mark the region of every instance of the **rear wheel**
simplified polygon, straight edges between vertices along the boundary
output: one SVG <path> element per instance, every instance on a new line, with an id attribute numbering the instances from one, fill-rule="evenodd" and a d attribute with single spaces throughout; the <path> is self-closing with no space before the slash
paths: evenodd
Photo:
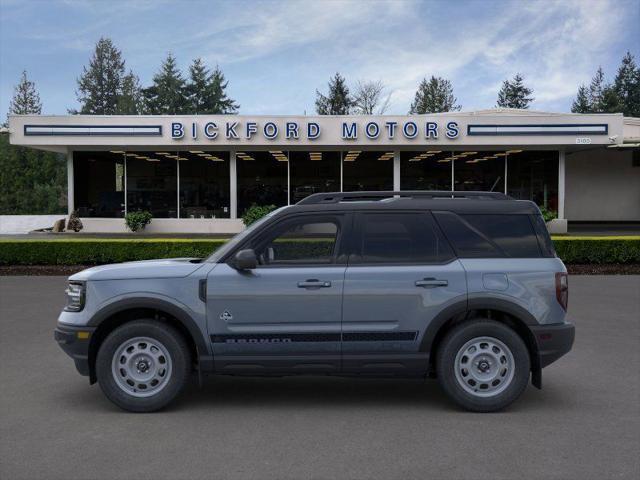
<path id="1" fill-rule="evenodd" d="M 151 320 L 137 320 L 118 327 L 106 337 L 99 349 L 96 361 L 96 371 L 99 384 L 104 393 L 113 403 L 126 410 L 136 412 L 151 412 L 165 407 L 183 390 L 189 377 L 191 364 L 189 349 L 182 335 L 174 328 L 166 324 Z"/>
<path id="2" fill-rule="evenodd" d="M 457 403 L 464 408 L 472 411 L 487 412 L 503 409 L 517 399 L 524 391 L 529 381 L 530 359 L 526 345 L 516 332 L 507 326 L 495 321 L 484 319 L 477 319 L 462 323 L 447 333 L 439 348 L 436 361 L 438 379 L 445 392 Z"/>

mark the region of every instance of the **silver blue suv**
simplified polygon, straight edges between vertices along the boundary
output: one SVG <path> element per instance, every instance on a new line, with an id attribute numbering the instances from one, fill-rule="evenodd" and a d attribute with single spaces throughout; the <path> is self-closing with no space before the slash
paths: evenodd
<path id="1" fill-rule="evenodd" d="M 173 400 L 195 374 L 258 375 L 326 374 L 350 376 L 437 377 L 444 391 L 460 406 L 476 412 L 501 410 L 519 397 L 530 381 L 541 388 L 541 369 L 571 350 L 575 327 L 566 321 L 568 288 L 566 268 L 556 254 L 539 210 L 533 202 L 514 200 L 502 194 L 481 192 L 403 192 L 315 193 L 293 206 L 281 208 L 247 228 L 206 259 L 168 259 L 92 267 L 68 278 L 67 305 L 58 320 L 54 336 L 82 374 L 99 383 L 106 397 L 125 410 L 140 412 L 159 410 Z"/>

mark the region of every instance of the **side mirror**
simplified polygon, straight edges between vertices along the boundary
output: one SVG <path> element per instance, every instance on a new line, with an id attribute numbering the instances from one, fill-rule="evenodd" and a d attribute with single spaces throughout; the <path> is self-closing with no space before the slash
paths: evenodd
<path id="1" fill-rule="evenodd" d="M 258 264 L 257 258 L 255 253 L 253 249 L 245 249 L 237 252 L 234 258 L 233 267 L 238 270 L 251 270 L 256 268 Z"/>

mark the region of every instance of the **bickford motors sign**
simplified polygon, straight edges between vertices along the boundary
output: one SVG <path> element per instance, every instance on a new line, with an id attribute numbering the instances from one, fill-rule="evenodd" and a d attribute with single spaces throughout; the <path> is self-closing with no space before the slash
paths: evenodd
<path id="1" fill-rule="evenodd" d="M 280 140 L 295 140 L 302 139 L 313 141 L 321 138 L 323 131 L 321 124 L 314 121 L 285 121 L 281 122 L 269 120 L 264 122 L 252 121 L 233 121 L 219 122 L 213 121 L 199 122 L 193 121 L 188 123 L 177 121 L 171 122 L 171 138 L 175 140 L 186 139 L 196 140 L 202 137 L 212 141 L 222 137 L 228 140 L 251 140 L 255 137 L 273 141 Z M 362 137 L 372 140 L 376 140 L 382 137 L 387 140 L 393 140 L 399 137 L 409 140 L 420 138 L 436 140 L 442 135 L 449 139 L 455 139 L 459 136 L 460 130 L 457 121 L 448 121 L 443 124 L 433 121 L 422 122 L 412 120 L 400 121 L 368 121 L 364 123 L 360 123 L 353 121 L 340 121 L 340 140 L 357 140 Z"/>

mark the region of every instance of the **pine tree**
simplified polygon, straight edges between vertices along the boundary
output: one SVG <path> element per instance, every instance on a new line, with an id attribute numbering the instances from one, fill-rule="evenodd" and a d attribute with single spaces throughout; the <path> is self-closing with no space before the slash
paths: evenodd
<path id="1" fill-rule="evenodd" d="M 502 87 L 498 94 L 497 106 L 503 108 L 528 109 L 530 104 L 535 99 L 530 96 L 534 91 L 524 85 L 524 79 L 518 72 L 511 81 L 507 79 L 503 83 Z"/>
<path id="2" fill-rule="evenodd" d="M 355 101 L 351 97 L 345 79 L 337 72 L 334 77 L 328 82 L 329 90 L 326 97 L 316 89 L 316 110 L 319 115 L 346 115 L 350 113 Z"/>
<path id="3" fill-rule="evenodd" d="M 591 113 L 591 106 L 589 100 L 589 95 L 587 89 L 584 85 L 581 85 L 578 90 L 576 98 L 572 104 L 571 112 L 576 113 Z"/>
<path id="4" fill-rule="evenodd" d="M 450 81 L 440 77 L 431 76 L 429 80 L 425 78 L 421 81 L 410 109 L 409 114 L 422 114 L 443 112 L 458 111 L 461 109 L 461 105 L 456 104 L 457 100 L 453 93 L 453 88 Z"/>
<path id="5" fill-rule="evenodd" d="M 150 114 L 160 115 L 165 114 L 182 114 L 188 111 L 188 102 L 186 94 L 186 84 L 178 67 L 175 58 L 170 52 L 167 57 L 163 62 L 160 70 L 153 78 L 153 83 L 151 87 L 143 90 L 143 94 L 146 102 L 146 108 Z"/>
<path id="6" fill-rule="evenodd" d="M 131 70 L 127 75 L 123 77 L 117 104 L 117 113 L 125 115 L 138 115 L 144 113 L 144 103 L 139 79 Z"/>
<path id="7" fill-rule="evenodd" d="M 628 51 L 622 61 L 617 73 L 613 86 L 622 107 L 622 111 L 625 116 L 632 116 L 636 117 L 640 116 L 640 68 L 636 66 L 633 55 Z"/>
<path id="8" fill-rule="evenodd" d="M 125 74 L 125 63 L 120 52 L 109 38 L 102 37 L 97 43 L 88 67 L 83 67 L 83 73 L 77 81 L 78 85 L 77 98 L 81 105 L 80 114 L 110 115 L 118 113 L 118 101 L 121 93 L 122 81 Z"/>
<path id="9" fill-rule="evenodd" d="M 590 113 L 600 113 L 604 112 L 604 93 L 607 86 L 605 80 L 604 73 L 602 67 L 599 66 L 589 86 L 589 93 L 588 95 L 590 107 Z"/>
<path id="10" fill-rule="evenodd" d="M 20 81 L 14 90 L 14 94 L 9 107 L 9 113 L 18 115 L 31 114 L 41 114 L 42 106 L 39 95 L 36 89 L 34 82 L 28 80 L 26 70 L 23 70 Z"/>
<path id="11" fill-rule="evenodd" d="M 211 111 L 206 113 L 223 114 L 236 114 L 240 106 L 232 99 L 227 96 L 226 91 L 228 84 L 222 71 L 221 71 L 217 65 L 209 82 L 208 88 L 212 93 L 213 102 Z"/>
<path id="12" fill-rule="evenodd" d="M 190 113 L 195 114 L 225 114 L 236 113 L 239 107 L 233 100 L 228 98 L 225 92 L 228 83 L 218 65 L 211 74 L 200 58 L 194 60 L 189 69 L 190 73 L 190 78 L 186 88 L 187 95 Z"/>

